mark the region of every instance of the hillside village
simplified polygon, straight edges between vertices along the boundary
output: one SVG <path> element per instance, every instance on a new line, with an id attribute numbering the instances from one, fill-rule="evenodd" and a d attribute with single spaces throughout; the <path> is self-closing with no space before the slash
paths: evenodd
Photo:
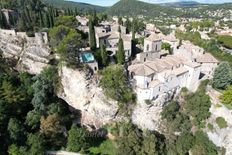
<path id="1" fill-rule="evenodd" d="M 114 5 L 111 10 L 106 10 L 109 15 L 102 12 L 79 13 L 77 9 L 47 6 L 41 2 L 36 3 L 32 2 L 22 6 L 17 3 L 18 7 L 5 1 L 0 8 L 0 126 L 0 136 L 3 140 L 0 144 L 0 151 L 10 155 L 27 154 L 43 155 L 96 154 L 117 155 L 125 154 L 134 155 L 138 154 L 151 155 L 180 155 L 184 154 L 201 155 L 232 155 L 232 121 L 231 117 L 232 71 L 232 44 L 231 9 L 213 9 L 201 10 L 210 6 L 202 6 L 198 8 L 181 7 L 176 4 L 169 4 L 177 11 L 184 14 L 175 18 L 168 14 L 168 10 L 164 10 L 166 16 L 150 18 L 148 14 L 135 16 L 120 14 L 110 16 L 118 6 L 129 3 L 134 5 L 138 3 L 149 9 L 148 4 L 131 0 L 122 0 Z M 203 11 L 202 16 L 197 16 L 197 11 Z M 168 4 L 162 4 L 161 8 L 168 7 Z M 37 10 L 33 10 L 33 6 L 37 6 Z M 185 15 L 189 12 L 193 17 Z M 212 19 L 205 18 L 212 15 Z M 57 6 L 59 2 L 53 2 Z"/>

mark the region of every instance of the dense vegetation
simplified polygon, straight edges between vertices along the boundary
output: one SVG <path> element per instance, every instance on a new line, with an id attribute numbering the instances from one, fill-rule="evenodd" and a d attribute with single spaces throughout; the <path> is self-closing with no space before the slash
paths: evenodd
<path id="1" fill-rule="evenodd" d="M 12 27 L 17 29 L 19 31 L 26 31 L 28 32 L 37 31 L 43 28 L 49 28 L 54 26 L 54 18 L 58 16 L 59 14 L 58 10 L 50 6 L 47 6 L 42 3 L 41 0 L 36 0 L 38 1 L 32 0 L 14 0 L 10 1 L 6 0 L 1 0 L 1 8 L 13 9 L 15 11 L 9 13 L 10 20 L 8 21 L 10 22 L 5 25 L 1 27 L 4 28 L 8 28 Z"/>
<path id="2" fill-rule="evenodd" d="M 223 46 L 227 48 L 232 49 L 232 36 L 218 36 L 217 39 L 219 43 Z"/>
<path id="3" fill-rule="evenodd" d="M 207 135 L 203 133 L 200 129 L 205 127 L 205 121 L 210 115 L 209 109 L 211 105 L 209 96 L 205 94 L 205 88 L 208 82 L 204 81 L 199 88 L 197 92 L 194 93 L 190 93 L 184 89 L 179 97 L 179 100 L 170 102 L 164 109 L 162 113 L 161 112 L 162 118 L 166 123 L 167 128 L 165 132 L 165 136 L 167 139 L 167 154 L 178 154 L 182 155 L 183 154 L 187 154 L 189 150 L 194 154 L 209 155 L 217 154 L 217 149 L 215 145 L 208 139 Z"/>
<path id="4" fill-rule="evenodd" d="M 49 36 L 50 44 L 52 48 L 53 52 L 58 53 L 60 56 L 60 62 L 64 62 L 70 67 L 80 67 L 80 61 L 79 59 L 80 49 L 87 46 L 87 39 L 86 35 L 82 32 L 77 30 L 76 28 L 78 25 L 78 23 L 74 16 L 60 16 L 55 19 L 54 27 L 50 29 L 49 30 Z"/>
<path id="5" fill-rule="evenodd" d="M 130 122 L 113 123 L 102 127 L 109 131 L 103 129 L 90 132 L 86 128 L 74 123 L 80 118 L 69 111 L 68 104 L 55 95 L 60 88 L 57 63 L 46 69 L 40 74 L 35 76 L 24 73 L 17 73 L 10 65 L 15 63 L 11 60 L 3 59 L 0 54 L 0 150 L 1 154 L 18 155 L 44 155 L 46 150 L 64 150 L 76 152 L 80 152 L 84 154 L 108 154 L 112 155 L 125 154 L 132 155 L 136 154 L 155 155 L 182 155 L 187 154 L 190 150 L 192 154 L 207 155 L 214 155 L 218 154 L 218 149 L 201 129 L 205 128 L 205 120 L 210 117 L 209 109 L 211 105 L 210 97 L 206 94 L 205 89 L 207 82 L 202 83 L 197 92 L 191 93 L 183 89 L 180 96 L 166 105 L 162 113 L 163 124 L 164 128 L 164 135 L 152 131 L 141 130 Z M 24 30 L 30 32 L 48 28 L 49 38 L 49 43 L 52 49 L 52 53 L 57 54 L 61 63 L 65 62 L 68 66 L 73 68 L 80 67 L 79 56 L 81 48 L 88 46 L 88 40 L 86 34 L 76 29 L 79 25 L 74 16 L 79 9 L 76 3 L 59 0 L 54 1 L 46 0 L 47 3 L 56 5 L 62 8 L 71 8 L 63 12 L 50 6 L 44 5 L 41 1 L 31 0 L 20 0 L 10 1 L 2 0 L 2 8 L 10 8 L 16 10 L 19 14 L 19 19 L 13 21 L 10 25 L 5 23 L 6 21 L 0 13 L 0 26 L 4 28 L 16 27 L 20 30 Z M 103 89 L 106 96 L 118 101 L 120 108 L 125 110 L 124 113 L 129 112 L 130 108 L 135 102 L 135 98 L 123 65 L 125 61 L 123 42 L 120 38 L 117 55 L 117 65 L 110 65 L 105 47 L 102 44 L 100 50 L 96 48 L 96 39 L 94 33 L 94 27 L 98 22 L 95 12 L 90 17 L 89 27 L 90 31 L 89 40 L 89 44 L 99 59 L 102 66 L 100 85 Z M 162 7 L 133 0 L 122 0 L 110 9 L 108 13 L 126 15 L 166 16 L 166 14 L 181 15 L 179 11 L 166 7 Z M 185 33 L 177 32 L 177 36 L 182 39 L 190 40 L 195 44 L 201 46 L 221 60 L 228 60 L 232 64 L 232 58 L 218 52 L 221 52 L 214 41 L 209 41 L 201 40 L 199 33 L 189 32 Z M 230 72 L 228 64 L 223 67 L 220 66 L 215 72 L 215 76 L 213 82 L 214 87 L 221 89 L 226 89 L 221 100 L 227 104 L 231 104 L 231 87 L 226 88 L 230 81 Z M 143 43 L 143 38 L 135 40 L 135 33 L 145 28 L 143 22 L 135 18 L 131 23 L 128 17 L 125 23 L 120 17 L 119 24 L 127 27 L 127 31 L 132 32 L 133 36 L 133 43 Z M 209 27 L 210 23 L 191 23 L 192 28 L 200 27 Z M 219 118 L 217 120 L 219 127 L 226 127 L 226 123 L 223 119 Z M 170 44 L 163 44 L 162 49 L 170 50 Z"/>
<path id="6" fill-rule="evenodd" d="M 34 76 L 24 73 L 19 73 L 8 68 L 8 73 L 1 69 L 0 80 L 0 122 L 1 126 L 0 131 L 1 140 L 0 151 L 3 155 L 8 153 L 12 155 L 18 154 L 43 155 L 46 149 L 58 149 L 66 146 L 66 138 L 64 134 L 70 127 L 72 123 L 72 115 L 69 111 L 68 106 L 65 102 L 56 97 L 55 92 L 59 89 L 57 71 L 55 67 L 45 69 L 40 75 Z M 2 61 L 0 66 L 4 65 Z"/>
<path id="7" fill-rule="evenodd" d="M 132 89 L 131 89 L 125 73 L 123 67 L 119 65 L 113 65 L 106 68 L 102 71 L 102 77 L 100 83 L 106 95 L 107 96 L 117 101 L 119 101 L 119 103 L 127 103 L 134 102 L 135 98 Z"/>
<path id="8" fill-rule="evenodd" d="M 146 17 L 149 19 L 153 19 L 157 17 L 186 17 L 198 17 L 196 18 L 202 17 L 206 19 L 210 17 L 211 18 L 216 18 L 209 15 L 207 11 L 227 10 L 231 9 L 232 4 L 231 3 L 227 4 L 210 4 L 204 5 L 194 3 L 191 8 L 191 2 L 184 2 L 173 4 L 160 4 L 162 5 L 142 2 L 137 0 L 122 0 L 117 3 L 111 7 L 107 9 L 107 13 L 111 15 L 128 16 L 134 16 L 132 17 L 141 16 Z M 178 9 L 175 8 L 177 7 Z"/>
<path id="9" fill-rule="evenodd" d="M 135 17 L 141 15 L 141 16 L 145 16 L 154 17 L 171 15 L 175 16 L 176 15 L 180 15 L 180 12 L 176 10 L 171 8 L 158 5 L 154 4 L 151 4 L 135 0 L 121 0 L 113 6 L 107 10 L 107 13 L 111 15 L 126 16 L 130 16 Z"/>

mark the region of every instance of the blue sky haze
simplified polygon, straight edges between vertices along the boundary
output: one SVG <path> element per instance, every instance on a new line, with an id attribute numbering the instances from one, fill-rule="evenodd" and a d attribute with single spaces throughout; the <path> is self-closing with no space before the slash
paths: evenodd
<path id="1" fill-rule="evenodd" d="M 120 0 L 70 0 L 73 1 L 87 3 L 103 6 L 110 6 L 114 4 Z M 232 0 L 194 0 L 201 3 L 225 3 L 232 2 Z M 140 0 L 142 1 L 152 3 L 160 3 L 175 2 L 182 1 L 180 0 Z M 183 0 L 186 1 L 194 1 L 192 0 Z"/>

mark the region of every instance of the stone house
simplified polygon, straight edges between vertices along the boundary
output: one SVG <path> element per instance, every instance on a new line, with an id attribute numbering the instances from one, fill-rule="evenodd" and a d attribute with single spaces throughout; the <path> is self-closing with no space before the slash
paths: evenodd
<path id="1" fill-rule="evenodd" d="M 169 52 L 161 49 L 162 43 L 162 38 L 156 34 L 154 33 L 149 36 L 149 37 L 144 39 L 144 52 L 140 53 L 136 55 L 136 59 L 140 62 L 144 62 L 148 60 L 152 61 L 153 60 L 157 58 L 161 58 L 163 56 L 167 55 L 168 53 Z"/>
<path id="2" fill-rule="evenodd" d="M 114 25 L 110 27 L 110 31 L 107 30 L 109 29 L 104 29 L 106 28 L 101 26 L 99 27 L 95 27 L 95 34 L 96 38 L 97 48 L 100 48 L 100 44 L 104 44 L 106 47 L 107 52 L 108 52 L 110 56 L 115 55 L 118 49 L 118 42 L 120 38 L 121 37 L 123 41 L 124 48 L 126 60 L 127 60 L 130 58 L 132 51 L 132 37 L 130 34 L 126 34 L 126 29 L 124 26 L 120 26 L 121 28 L 121 33 L 118 32 L 118 29 L 119 25 Z"/>
<path id="3" fill-rule="evenodd" d="M 193 62 L 191 62 L 180 56 L 169 55 L 160 59 L 156 59 L 152 61 L 147 61 L 143 63 L 134 64 L 128 67 L 129 74 L 132 80 L 138 100 L 142 101 L 145 100 L 152 100 L 157 98 L 161 94 L 170 92 L 179 91 L 182 87 L 186 87 L 190 90 L 195 90 L 199 84 L 200 70 L 200 64 Z"/>
<path id="4" fill-rule="evenodd" d="M 203 49 L 188 42 L 184 42 L 183 45 L 178 48 L 175 48 L 173 55 L 169 55 L 165 56 L 161 49 L 162 40 L 157 36 L 152 36 L 145 39 L 144 44 L 144 53 L 137 54 L 136 58 L 128 68 L 128 72 L 135 91 L 137 93 L 137 97 L 140 101 L 156 99 L 159 95 L 171 92 L 180 91 L 181 88 L 186 87 L 191 91 L 195 91 L 198 87 L 199 84 L 202 79 L 212 78 L 213 73 L 218 64 L 218 60 L 216 60 L 210 53 L 205 53 Z"/>

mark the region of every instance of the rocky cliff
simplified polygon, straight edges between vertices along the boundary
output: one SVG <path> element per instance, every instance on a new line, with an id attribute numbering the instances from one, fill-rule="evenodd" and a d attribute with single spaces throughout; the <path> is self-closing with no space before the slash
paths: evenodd
<path id="1" fill-rule="evenodd" d="M 37 33 L 36 32 L 35 37 L 28 37 L 25 32 L 20 32 L 18 33 L 13 30 L 4 30 L 0 29 L 0 49 L 3 53 L 3 57 L 10 58 L 15 60 L 17 65 L 16 64 L 15 68 L 20 71 L 24 71 L 28 72 L 32 74 L 39 74 L 43 69 L 43 68 L 48 66 L 50 53 L 49 47 L 47 45 L 46 33 Z"/>
<path id="2" fill-rule="evenodd" d="M 81 123 L 91 126 L 99 127 L 114 120 L 118 120 L 122 117 L 117 116 L 118 108 L 119 108 L 117 102 L 107 98 L 104 94 L 102 89 L 99 86 L 99 81 L 96 75 L 92 76 L 88 71 L 82 71 L 69 68 L 65 67 L 61 67 L 59 73 L 61 79 L 62 89 L 58 94 L 58 96 L 67 102 L 71 106 L 81 112 Z M 39 74 L 43 69 L 48 66 L 50 54 L 49 46 L 48 48 L 47 43 L 47 39 L 46 34 L 42 33 L 36 33 L 34 37 L 29 37 L 24 33 L 20 32 L 18 33 L 12 30 L 0 30 L 0 50 L 3 51 L 3 56 L 7 58 L 11 58 L 15 60 L 18 64 L 14 67 L 19 71 L 23 71 L 28 72 L 32 74 Z M 162 110 L 164 103 L 168 101 L 174 93 L 169 94 L 163 94 L 156 100 L 149 105 L 145 103 L 138 103 L 135 108 L 132 115 L 132 119 L 133 123 L 138 125 L 139 127 L 151 130 L 159 130 L 161 124 L 160 117 L 160 113 Z"/>
<path id="3" fill-rule="evenodd" d="M 153 130 L 161 132 L 162 126 L 162 122 L 160 114 L 162 112 L 163 108 L 168 101 L 170 101 L 175 93 L 176 92 L 168 92 L 170 93 L 165 93 L 161 95 L 155 100 L 148 104 L 144 102 L 141 102 L 137 104 L 133 112 L 132 117 L 132 122 L 140 127 L 140 128 L 155 131 Z"/>
<path id="4" fill-rule="evenodd" d="M 63 66 L 60 70 L 61 83 L 63 88 L 62 89 L 58 96 L 64 100 L 70 105 L 76 109 L 80 110 L 81 112 L 82 117 L 81 122 L 86 125 L 92 125 L 96 127 L 97 128 L 113 120 L 117 119 L 116 115 L 118 110 L 118 106 L 117 102 L 107 98 L 106 97 L 103 93 L 103 91 L 98 85 L 98 81 L 97 77 L 89 77 L 91 76 L 88 71 L 84 71 L 76 70 L 70 68 L 64 67 Z"/>
<path id="5" fill-rule="evenodd" d="M 208 129 L 206 126 L 205 132 L 207 133 L 210 140 L 213 141 L 216 146 L 225 148 L 226 150 L 225 155 L 231 155 L 232 153 L 232 110 L 230 110 L 220 103 L 219 97 L 221 94 L 217 91 L 210 87 L 208 87 L 207 94 L 210 96 L 212 103 L 211 109 L 210 107 L 211 117 L 206 121 L 214 126 L 213 127 L 212 129 Z M 216 120 L 219 116 L 220 117 L 224 118 L 227 123 L 227 127 L 225 128 L 221 128 L 217 125 Z"/>

